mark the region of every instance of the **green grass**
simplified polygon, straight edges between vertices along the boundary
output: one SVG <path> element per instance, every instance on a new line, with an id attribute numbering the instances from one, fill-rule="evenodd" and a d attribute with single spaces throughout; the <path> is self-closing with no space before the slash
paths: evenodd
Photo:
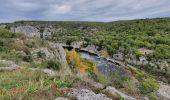
<path id="1" fill-rule="evenodd" d="M 20 53 L 13 49 L 8 48 L 0 47 L 0 59 L 14 60 L 17 61 L 17 60 L 21 60 L 22 56 Z"/>
<path id="2" fill-rule="evenodd" d="M 32 61 L 28 67 L 37 68 L 46 68 L 55 70 L 59 71 L 62 67 L 61 63 L 59 61 L 55 60 L 44 60 L 43 62 L 39 63 Z"/>

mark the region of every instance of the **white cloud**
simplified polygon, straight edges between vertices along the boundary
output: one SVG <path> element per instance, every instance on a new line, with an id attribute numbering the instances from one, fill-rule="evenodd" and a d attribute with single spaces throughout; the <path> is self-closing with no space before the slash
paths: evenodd
<path id="1" fill-rule="evenodd" d="M 48 9 L 49 13 L 48 11 L 49 14 L 55 14 L 53 15 L 58 14 L 64 14 L 70 12 L 72 7 L 69 5 L 51 5 L 49 11 Z"/>
<path id="2" fill-rule="evenodd" d="M 161 17 L 170 17 L 170 11 L 169 7 L 170 5 L 170 0 L 40 0 L 5 0 L 1 0 L 0 3 L 0 22 L 7 22 L 13 20 L 27 19 L 38 20 L 65 20 L 92 21 L 108 21 L 117 20 L 132 19 L 140 18 Z M 21 19 L 16 19 L 19 18 Z"/>

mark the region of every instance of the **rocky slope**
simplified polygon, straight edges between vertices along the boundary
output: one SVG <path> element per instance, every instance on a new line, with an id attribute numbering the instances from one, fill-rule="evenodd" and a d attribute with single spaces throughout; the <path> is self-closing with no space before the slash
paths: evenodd
<path id="1" fill-rule="evenodd" d="M 0 73 L 5 74 L 7 70 L 13 72 L 18 71 L 27 68 L 32 70 L 30 71 L 39 71 L 43 73 L 48 76 L 49 80 L 44 82 L 45 85 L 50 84 L 48 87 L 53 86 L 53 84 L 57 84 L 57 86 L 60 86 L 59 93 L 61 88 L 62 93 L 53 97 L 59 97 L 54 100 L 65 100 L 69 99 L 84 100 L 120 100 L 149 100 L 149 98 L 152 100 L 158 99 L 169 100 L 170 90 L 168 84 L 161 83 L 159 88 L 156 83 L 155 77 L 140 71 L 142 71 L 137 68 L 147 67 L 148 66 L 152 68 L 157 72 L 159 72 L 163 75 L 167 75 L 166 71 L 170 66 L 169 59 L 163 60 L 159 60 L 151 61 L 146 57 L 153 54 L 153 50 L 143 48 L 137 49 L 144 55 L 139 57 L 131 53 L 125 55 L 123 51 L 118 52 L 110 56 L 105 48 L 97 45 L 91 44 L 84 46 L 88 39 L 86 40 L 87 37 L 98 33 L 99 29 L 95 27 L 85 26 L 76 26 L 71 27 L 71 31 L 68 31 L 68 27 L 64 25 L 57 26 L 56 24 L 47 23 L 39 24 L 32 22 L 22 24 L 22 23 L 17 24 L 17 23 L 1 26 L 3 28 L 8 28 L 11 32 L 18 33 L 24 33 L 27 37 L 22 37 L 18 39 L 11 39 L 9 42 L 5 37 L 0 41 L 2 49 L 1 52 L 3 52 L 0 56 Z M 127 80 L 121 77 L 116 78 L 116 76 L 109 79 L 113 81 L 106 85 L 86 79 L 82 78 L 84 77 L 89 78 L 87 74 L 78 74 L 73 72 L 71 68 L 75 67 L 67 63 L 66 55 L 67 56 L 63 46 L 70 46 L 90 53 L 98 55 L 101 59 L 105 59 L 111 62 L 116 64 L 124 69 L 128 73 L 127 76 L 130 77 L 128 81 L 123 80 Z M 83 34 L 83 38 L 86 42 L 77 42 L 69 41 L 58 43 L 60 41 L 53 41 L 52 39 L 54 34 L 58 38 L 64 39 L 62 36 L 60 37 L 61 34 L 69 34 L 65 36 L 72 39 L 77 36 L 73 33 L 79 31 L 83 32 L 88 34 Z M 68 77 L 67 81 L 76 78 L 80 79 L 75 86 L 71 86 L 63 77 Z M 13 53 L 9 55 L 9 51 L 17 53 L 13 54 L 18 58 L 10 59 L 10 58 Z M 119 82 L 115 85 L 121 86 L 118 89 L 114 87 L 116 82 Z M 92 77 L 95 79 L 97 75 L 92 74 L 91 78 Z M 50 67 L 52 66 L 57 67 L 57 70 Z M 42 82 L 44 80 L 40 80 L 40 84 L 43 85 Z M 44 37 L 50 41 L 43 40 Z M 143 93 L 142 89 L 148 91 Z M 10 49 L 4 52 L 5 48 Z M 97 81 L 101 78 L 103 78 L 101 75 Z M 69 88 L 63 88 L 62 86 L 65 86 Z M 4 87 L 0 87 L 0 95 L 1 93 L 1 88 Z M 100 79 L 105 82 L 107 80 Z M 122 84 L 123 82 L 127 82 L 126 84 Z M 166 78 L 164 79 L 166 83 L 167 82 Z M 54 90 L 53 93 L 59 90 Z M 0 86 L 4 86 L 1 83 Z M 75 79 L 72 83 L 74 83 Z M 42 42 L 45 41 L 46 43 Z"/>

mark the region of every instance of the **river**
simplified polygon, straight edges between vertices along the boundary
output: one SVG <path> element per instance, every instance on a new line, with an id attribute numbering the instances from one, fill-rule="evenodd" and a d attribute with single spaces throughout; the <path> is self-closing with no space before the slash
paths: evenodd
<path id="1" fill-rule="evenodd" d="M 114 73 L 117 73 L 123 75 L 124 73 L 120 68 L 113 63 L 108 61 L 107 59 L 101 58 L 99 56 L 91 54 L 87 52 L 79 52 L 81 57 L 82 58 L 87 59 L 94 62 L 95 63 L 96 63 L 98 71 L 99 71 L 108 76 Z"/>
<path id="2" fill-rule="evenodd" d="M 103 73 L 104 75 L 108 76 L 114 73 L 116 73 L 120 75 L 124 75 L 126 73 L 122 70 L 120 70 L 122 69 L 113 63 L 104 58 L 100 57 L 97 55 L 84 51 L 82 51 L 78 49 L 75 50 L 79 53 L 80 53 L 81 58 L 83 58 L 94 62 L 95 63 L 96 63 L 97 68 L 99 72 Z M 74 48 L 70 47 L 63 47 L 66 49 L 71 50 Z"/>

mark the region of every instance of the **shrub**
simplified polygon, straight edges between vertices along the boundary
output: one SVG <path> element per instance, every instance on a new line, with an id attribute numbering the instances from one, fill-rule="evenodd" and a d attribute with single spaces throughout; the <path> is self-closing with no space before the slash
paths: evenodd
<path id="1" fill-rule="evenodd" d="M 70 64 L 75 67 L 71 69 L 76 70 L 74 69 L 78 70 L 77 69 L 82 73 L 93 71 L 94 73 L 96 70 L 96 64 L 86 59 L 82 59 L 79 54 L 74 50 L 76 49 L 71 50 L 73 51 L 66 51 L 66 58 L 69 64 Z"/>
<path id="2" fill-rule="evenodd" d="M 148 96 L 150 100 L 158 100 L 158 97 L 157 99 L 156 93 L 152 92 L 153 93 L 149 93 Z M 161 98 L 161 100 L 162 100 L 162 99 Z"/>
<path id="3" fill-rule="evenodd" d="M 46 60 L 42 62 L 41 63 L 32 61 L 29 66 L 29 67 L 38 68 L 47 68 L 56 70 L 60 70 L 61 68 L 61 63 L 59 61 L 53 60 Z"/>
<path id="4" fill-rule="evenodd" d="M 21 60 L 22 56 L 22 55 L 15 50 L 8 48 L 6 48 L 0 47 L 0 58 L 2 59 L 15 60 L 16 61 Z"/>
<path id="5" fill-rule="evenodd" d="M 128 77 L 127 76 L 123 76 L 118 73 L 116 73 L 111 75 L 111 79 L 112 85 L 116 87 L 117 88 L 123 88 L 124 87 L 124 83 L 125 85 L 128 80 Z"/>
<path id="6" fill-rule="evenodd" d="M 140 58 L 143 54 L 138 50 L 136 50 L 135 53 L 137 59 L 139 59 L 139 56 Z"/>
<path id="7" fill-rule="evenodd" d="M 154 31 L 150 31 L 146 33 L 148 36 L 155 36 L 157 33 Z"/>
<path id="8" fill-rule="evenodd" d="M 37 53 L 38 58 L 45 58 L 46 54 L 43 52 L 40 51 L 38 52 Z"/>
<path id="9" fill-rule="evenodd" d="M 159 84 L 158 83 L 155 79 L 151 78 L 147 78 L 143 80 L 140 85 L 139 88 L 141 92 L 141 93 L 146 94 L 157 91 L 159 88 Z"/>
<path id="10" fill-rule="evenodd" d="M 31 55 L 27 55 L 23 57 L 23 61 L 30 62 L 34 61 L 33 60 L 32 56 Z"/>
<path id="11" fill-rule="evenodd" d="M 24 36 L 24 34 L 20 33 L 13 33 L 5 29 L 1 29 L 0 27 L 0 37 L 3 38 L 18 38 Z"/>
<path id="12" fill-rule="evenodd" d="M 36 48 L 37 46 L 36 41 L 34 40 L 27 40 L 26 42 L 25 40 L 25 45 L 30 48 Z"/>
<path id="13" fill-rule="evenodd" d="M 136 76 L 138 80 L 140 83 L 138 87 L 141 93 L 143 94 L 147 94 L 157 91 L 159 88 L 159 84 L 153 77 L 148 74 L 144 73 L 146 72 L 141 71 L 137 71 L 136 74 Z"/>
<path id="14" fill-rule="evenodd" d="M 170 84 L 170 68 L 168 68 L 166 72 L 166 78 Z"/>
<path id="15" fill-rule="evenodd" d="M 140 93 L 139 89 L 138 88 L 135 81 L 131 80 L 128 80 L 126 83 L 125 85 L 124 83 L 124 87 L 126 91 L 130 94 L 135 95 L 139 95 Z"/>
<path id="16" fill-rule="evenodd" d="M 125 100 L 125 98 L 123 97 L 121 97 L 120 100 Z"/>
<path id="17" fill-rule="evenodd" d="M 107 46 L 107 51 L 109 54 L 111 56 L 116 53 L 116 49 L 112 48 L 111 46 L 107 45 L 106 48 Z"/>
<path id="18" fill-rule="evenodd" d="M 9 49 L 4 47 L 0 47 L 0 52 L 8 52 L 9 50 Z"/>
<path id="19" fill-rule="evenodd" d="M 89 71 L 88 76 L 89 78 L 93 79 L 93 80 L 98 82 L 100 80 L 97 78 L 100 78 L 96 75 L 97 74 L 92 71 Z"/>
<path id="20" fill-rule="evenodd" d="M 136 71 L 136 76 L 138 80 L 141 80 L 145 77 L 147 77 L 145 73 L 142 71 Z"/>
<path id="21" fill-rule="evenodd" d="M 66 42 L 67 45 L 71 45 L 71 44 L 73 41 L 74 40 L 68 39 Z"/>
<path id="22" fill-rule="evenodd" d="M 46 62 L 46 66 L 44 67 L 50 68 L 56 70 L 60 70 L 61 66 L 61 65 L 58 61 L 50 60 Z"/>
<path id="23" fill-rule="evenodd" d="M 109 78 L 106 77 L 108 76 L 106 76 L 102 73 L 98 72 L 96 73 L 99 83 L 103 83 L 102 84 L 107 86 L 110 82 Z"/>

